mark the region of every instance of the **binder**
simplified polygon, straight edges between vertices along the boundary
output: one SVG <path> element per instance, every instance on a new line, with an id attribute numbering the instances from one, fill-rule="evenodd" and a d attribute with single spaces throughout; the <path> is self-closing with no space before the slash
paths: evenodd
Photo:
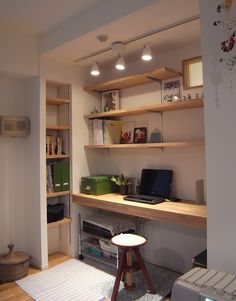
<path id="1" fill-rule="evenodd" d="M 59 162 L 54 162 L 52 166 L 53 178 L 53 188 L 54 192 L 60 192 L 61 190 L 61 163 Z"/>
<path id="2" fill-rule="evenodd" d="M 69 166 L 69 162 L 65 161 L 61 162 L 60 161 L 61 169 L 61 190 L 64 191 L 65 191 L 70 189 L 70 181 Z"/>

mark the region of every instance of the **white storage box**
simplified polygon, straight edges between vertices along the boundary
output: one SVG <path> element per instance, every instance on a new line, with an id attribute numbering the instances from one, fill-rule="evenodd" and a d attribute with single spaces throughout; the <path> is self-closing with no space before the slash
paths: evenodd
<path id="1" fill-rule="evenodd" d="M 100 247 L 102 250 L 110 252 L 117 254 L 118 252 L 118 247 L 112 244 L 110 240 L 103 239 L 99 239 Z"/>
<path id="2" fill-rule="evenodd" d="M 229 301 L 236 300 L 236 276 L 222 272 L 214 270 L 199 268 L 194 268 L 182 276 L 177 279 L 172 290 L 171 300 L 174 301 Z"/>

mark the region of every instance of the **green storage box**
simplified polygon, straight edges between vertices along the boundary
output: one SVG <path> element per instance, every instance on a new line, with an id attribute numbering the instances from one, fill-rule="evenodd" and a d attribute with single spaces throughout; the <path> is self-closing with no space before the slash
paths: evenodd
<path id="1" fill-rule="evenodd" d="M 110 180 L 111 176 L 99 175 L 95 176 L 91 176 L 83 177 L 81 179 L 81 183 L 80 192 L 82 193 L 94 195 L 100 195 L 109 193 L 117 191 L 117 190 L 114 183 Z"/>

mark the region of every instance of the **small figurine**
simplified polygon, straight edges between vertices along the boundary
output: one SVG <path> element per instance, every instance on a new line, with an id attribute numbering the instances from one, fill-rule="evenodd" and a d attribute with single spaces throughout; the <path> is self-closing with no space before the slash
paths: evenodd
<path id="1" fill-rule="evenodd" d="M 94 106 L 94 108 L 91 112 L 91 114 L 95 114 L 98 113 L 98 109 L 97 111 L 96 106 Z"/>
<path id="2" fill-rule="evenodd" d="M 189 94 L 187 94 L 187 100 L 191 100 L 191 95 Z"/>

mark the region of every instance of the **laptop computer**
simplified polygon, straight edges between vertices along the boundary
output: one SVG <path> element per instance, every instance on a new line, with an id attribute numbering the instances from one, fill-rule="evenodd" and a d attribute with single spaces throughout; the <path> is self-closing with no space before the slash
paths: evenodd
<path id="1" fill-rule="evenodd" d="M 126 200 L 145 203 L 152 204 L 157 204 L 163 202 L 170 197 L 171 192 L 172 176 L 173 172 L 172 170 L 154 169 L 143 169 L 141 175 L 141 181 L 140 185 L 139 194 L 129 194 L 122 199 Z"/>

